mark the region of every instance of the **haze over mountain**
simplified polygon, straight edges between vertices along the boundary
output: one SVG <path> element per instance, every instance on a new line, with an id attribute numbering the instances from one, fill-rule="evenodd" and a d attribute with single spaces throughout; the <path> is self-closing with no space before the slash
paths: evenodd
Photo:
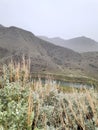
<path id="1" fill-rule="evenodd" d="M 98 42 L 96 42 L 96 41 L 91 39 L 84 36 L 74 38 L 67 40 L 65 40 L 61 38 L 57 37 L 53 38 L 49 38 L 44 36 L 38 36 L 42 39 L 45 40 L 54 44 L 57 45 L 67 48 L 71 49 L 77 52 L 91 52 L 98 51 Z"/>
<path id="2" fill-rule="evenodd" d="M 30 56 L 31 62 L 31 72 L 46 73 L 61 74 L 65 75 L 84 76 L 89 76 L 93 77 L 98 78 L 98 74 L 97 76 L 98 70 L 98 54 L 97 52 L 91 53 L 87 53 L 81 54 L 70 49 L 58 46 L 46 41 L 39 38 L 32 33 L 28 31 L 15 27 L 11 26 L 13 27 L 0 27 L 0 61 L 3 62 L 13 57 L 16 59 L 14 60 L 20 59 L 21 55 L 23 54 L 27 56 Z"/>

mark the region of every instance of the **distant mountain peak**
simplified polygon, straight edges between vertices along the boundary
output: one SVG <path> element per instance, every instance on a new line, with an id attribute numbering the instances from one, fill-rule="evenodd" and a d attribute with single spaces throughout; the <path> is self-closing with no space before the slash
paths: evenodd
<path id="1" fill-rule="evenodd" d="M 80 37 L 83 38 L 87 38 L 89 37 L 83 36 Z"/>
<path id="2" fill-rule="evenodd" d="M 59 37 L 58 37 L 54 37 L 51 39 L 63 39 Z"/>
<path id="3" fill-rule="evenodd" d="M 90 38 L 85 36 L 82 36 L 80 37 L 73 38 L 68 40 L 70 41 L 74 41 L 72 40 L 76 41 L 80 42 L 80 41 L 84 43 L 85 41 L 85 44 L 88 43 L 86 44 L 90 43 L 94 43 L 92 44 L 96 43 L 96 41 Z"/>
<path id="4" fill-rule="evenodd" d="M 40 37 L 43 39 L 56 45 L 71 49 L 77 52 L 88 52 L 92 51 L 90 52 L 94 51 L 98 51 L 98 43 L 94 40 L 88 37 L 84 36 L 80 36 L 78 37 L 77 37 L 66 40 L 59 37 L 50 38 Z"/>

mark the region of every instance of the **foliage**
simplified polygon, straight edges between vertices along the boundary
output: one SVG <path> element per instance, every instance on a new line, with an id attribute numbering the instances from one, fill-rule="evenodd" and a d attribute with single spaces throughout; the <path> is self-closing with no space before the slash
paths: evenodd
<path id="1" fill-rule="evenodd" d="M 0 89 L 0 122 L 1 126 L 3 126 L 5 130 L 26 130 L 27 128 L 27 112 L 28 106 L 27 102 L 28 96 L 28 90 L 26 87 L 25 89 L 21 88 L 20 84 L 15 82 L 16 83 L 9 83 L 9 81 L 3 89 Z"/>
<path id="2" fill-rule="evenodd" d="M 93 130 L 98 129 L 98 94 L 95 90 L 91 89 L 82 88 L 78 89 L 72 89 L 74 88 L 68 89 L 60 88 L 57 84 L 49 79 L 45 81 L 44 85 L 41 80 L 37 81 L 33 80 L 34 79 L 30 80 L 28 77 L 28 71 L 25 72 L 25 71 L 27 67 L 25 66 L 21 70 L 21 64 L 20 67 L 18 65 L 18 69 L 12 66 L 9 67 L 5 66 L 3 71 L 4 71 L 0 79 L 1 86 L 0 93 L 0 130 L 80 130 Z"/>

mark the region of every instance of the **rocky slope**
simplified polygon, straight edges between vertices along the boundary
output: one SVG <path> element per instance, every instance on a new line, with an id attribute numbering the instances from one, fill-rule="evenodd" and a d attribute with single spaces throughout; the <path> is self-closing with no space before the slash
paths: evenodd
<path id="1" fill-rule="evenodd" d="M 41 39 L 30 32 L 16 27 L 5 27 L 1 26 L 0 29 L 0 61 L 3 62 L 9 59 L 11 59 L 11 57 L 14 57 L 14 60 L 20 59 L 20 58 L 23 54 L 31 58 L 31 72 L 46 73 L 61 74 L 65 75 L 82 76 L 89 76 L 93 77 L 98 78 L 97 74 L 98 72 L 98 67 L 97 69 L 98 63 L 98 53 L 94 53 L 92 58 L 92 53 L 88 53 L 84 54 L 79 53 L 67 48 L 58 46 L 51 43 L 47 41 Z"/>

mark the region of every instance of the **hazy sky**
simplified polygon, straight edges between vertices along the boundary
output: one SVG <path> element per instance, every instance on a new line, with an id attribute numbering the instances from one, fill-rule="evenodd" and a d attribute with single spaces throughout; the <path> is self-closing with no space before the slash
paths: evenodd
<path id="1" fill-rule="evenodd" d="M 43 35 L 51 37 L 61 37 L 65 39 L 67 39 L 79 36 L 85 36 L 90 37 L 98 41 L 98 0 L 0 0 L 0 24 L 2 24 L 5 26 L 16 26 L 32 31 L 34 34 L 39 35 Z"/>

